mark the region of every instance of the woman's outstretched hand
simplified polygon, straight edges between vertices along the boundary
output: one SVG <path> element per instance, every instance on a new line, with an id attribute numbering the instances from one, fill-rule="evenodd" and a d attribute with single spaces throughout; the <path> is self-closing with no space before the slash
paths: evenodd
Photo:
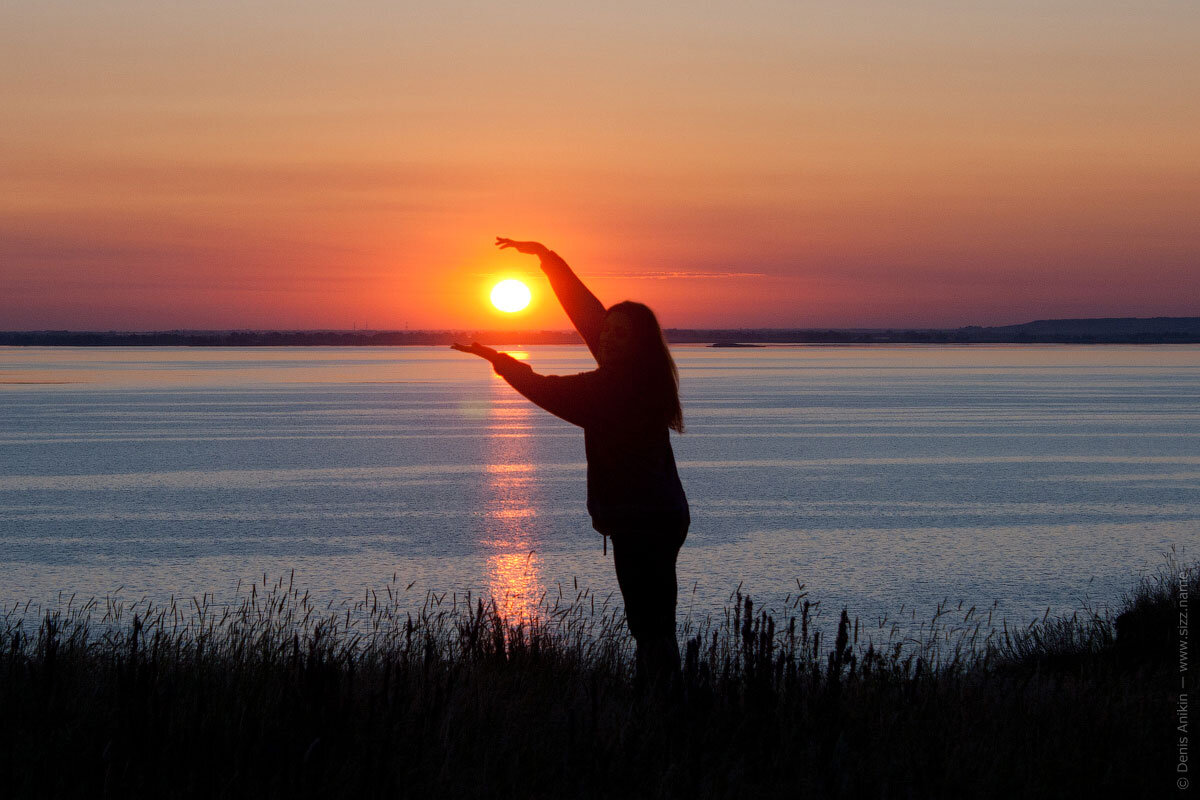
<path id="1" fill-rule="evenodd" d="M 476 355 L 489 361 L 494 363 L 496 358 L 500 355 L 496 350 L 473 341 L 471 345 L 465 345 L 458 343 L 454 343 L 450 345 L 451 348 L 461 352 Z"/>
<path id="2" fill-rule="evenodd" d="M 529 241 L 518 241 L 511 239 L 497 236 L 495 244 L 501 249 L 512 248 L 523 254 L 538 255 L 539 257 L 549 252 L 549 249 L 539 242 Z"/>

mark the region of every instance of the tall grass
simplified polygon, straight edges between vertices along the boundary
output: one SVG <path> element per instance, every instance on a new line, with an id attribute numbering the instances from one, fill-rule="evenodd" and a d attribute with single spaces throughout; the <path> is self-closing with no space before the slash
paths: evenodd
<path id="1" fill-rule="evenodd" d="M 782 611 L 766 612 L 738 592 L 717 619 L 685 620 L 683 680 L 669 690 L 641 692 L 632 686 L 633 650 L 619 608 L 583 590 L 547 595 L 531 618 L 505 619 L 489 599 L 430 593 L 417 610 L 397 582 L 344 606 L 320 605 L 287 578 L 253 584 L 234 604 L 217 604 L 208 596 L 163 604 L 67 599 L 59 608 L 35 614 L 19 605 L 0 615 L 0 783 L 6 796 L 160 796 L 669 797 L 962 797 L 1071 796 L 1115 788 L 1127 796 L 1158 796 L 1174 784 L 1175 615 L 1181 583 L 1200 590 L 1200 569 L 1171 563 L 1130 590 L 1117 617 L 1088 610 L 1019 628 L 993 627 L 990 613 L 944 604 L 916 632 L 885 619 L 866 626 L 844 612 L 823 638 L 818 607 L 799 586 Z"/>

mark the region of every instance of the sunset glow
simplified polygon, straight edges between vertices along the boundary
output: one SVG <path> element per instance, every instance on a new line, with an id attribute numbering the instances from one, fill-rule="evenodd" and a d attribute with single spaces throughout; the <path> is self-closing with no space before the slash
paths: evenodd
<path id="1" fill-rule="evenodd" d="M 533 0 L 501 5 L 363 0 L 343 5 L 215 2 L 180 6 L 116 0 L 110 4 L 9 3 L 0 14 L 0 327 L 7 329 L 347 328 L 570 328 L 556 304 L 539 302 L 512 318 L 474 301 L 492 270 L 537 269 L 527 256 L 493 250 L 495 235 L 541 240 L 565 257 L 606 304 L 632 298 L 650 304 L 667 327 L 811 326 L 868 327 L 1003 324 L 1049 317 L 1191 315 L 1200 286 L 1200 4 L 1057 0 L 1033 4 L 862 3 L 556 4 Z"/>

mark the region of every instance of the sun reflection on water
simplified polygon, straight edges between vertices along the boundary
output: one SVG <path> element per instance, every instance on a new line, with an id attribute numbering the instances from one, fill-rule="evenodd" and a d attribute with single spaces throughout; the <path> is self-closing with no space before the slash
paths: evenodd
<path id="1" fill-rule="evenodd" d="M 487 551 L 487 571 L 488 589 L 502 615 L 513 622 L 534 618 L 543 590 L 540 573 L 541 559 L 537 552 L 541 539 L 536 535 L 537 511 L 531 492 L 535 484 L 536 467 L 531 460 L 530 419 L 534 412 L 528 406 L 511 403 L 511 390 L 506 386 L 494 386 L 493 402 L 488 417 L 486 504 L 489 535 L 479 543 Z"/>
<path id="2" fill-rule="evenodd" d="M 489 589 L 501 616 L 513 623 L 532 620 L 536 615 L 539 601 L 544 591 L 540 579 L 539 571 L 541 560 L 533 550 L 526 553 L 503 552 L 490 556 L 488 560 L 488 571 Z"/>

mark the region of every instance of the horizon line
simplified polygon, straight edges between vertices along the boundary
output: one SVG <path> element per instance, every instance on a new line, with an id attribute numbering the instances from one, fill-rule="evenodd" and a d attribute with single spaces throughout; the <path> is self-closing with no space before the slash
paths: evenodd
<path id="1" fill-rule="evenodd" d="M 172 328 L 123 329 L 119 328 L 33 328 L 0 330 L 1 334 L 76 334 L 99 333 L 139 334 L 220 333 L 382 333 L 395 334 L 488 332 L 510 335 L 524 333 L 578 335 L 572 328 L 515 328 L 511 329 L 479 327 L 413 328 L 382 328 L 360 327 L 345 328 L 325 327 L 294 328 L 276 327 L 258 327 L 195 328 Z M 1102 317 L 1081 317 L 1043 318 L 999 325 L 968 324 L 955 326 L 909 325 L 839 327 L 830 325 L 786 326 L 710 326 L 664 327 L 662 331 L 691 332 L 733 331 L 762 332 L 785 331 L 881 332 L 892 331 L 950 331 L 1012 327 L 1042 323 L 1063 323 L 1133 321 L 1200 321 L 1200 314 L 1192 316 Z"/>

